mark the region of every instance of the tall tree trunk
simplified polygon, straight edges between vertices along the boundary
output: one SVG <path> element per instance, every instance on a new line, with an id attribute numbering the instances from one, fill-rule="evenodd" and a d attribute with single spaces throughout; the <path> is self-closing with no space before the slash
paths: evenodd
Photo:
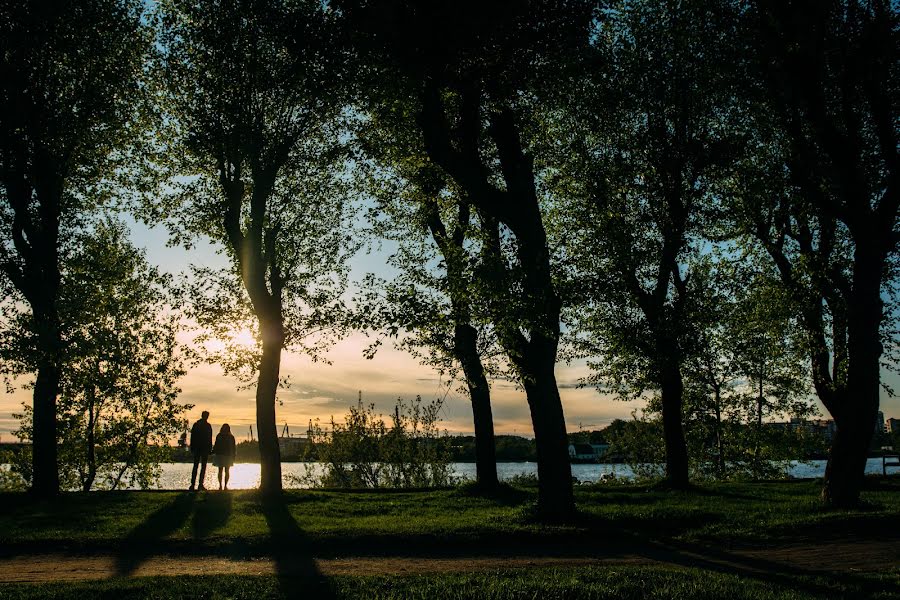
<path id="1" fill-rule="evenodd" d="M 33 454 L 32 493 L 39 497 L 51 497 L 59 492 L 58 458 L 57 447 L 57 417 L 56 404 L 60 381 L 59 349 L 60 345 L 60 337 L 58 319 L 54 308 L 40 311 L 34 309 L 41 355 L 33 393 L 33 429 L 32 448 Z"/>
<path id="2" fill-rule="evenodd" d="M 552 363 L 548 365 L 537 365 L 533 372 L 523 378 L 535 436 L 539 486 L 539 511 L 541 515 L 550 519 L 561 520 L 569 518 L 575 511 L 570 459 L 568 451 L 568 441 L 563 410 Z"/>
<path id="3" fill-rule="evenodd" d="M 880 371 L 880 358 L 883 351 L 879 333 L 883 314 L 883 304 L 880 296 L 881 262 L 866 255 L 866 248 L 858 243 L 855 258 L 852 299 L 848 304 L 848 359 L 847 383 L 848 393 L 832 413 L 835 420 L 836 429 L 826 471 L 822 497 L 826 504 L 837 507 L 851 507 L 858 504 L 865 471 L 865 467 L 879 405 Z"/>
<path id="4" fill-rule="evenodd" d="M 489 386 L 477 348 L 477 330 L 469 324 L 457 324 L 454 330 L 454 348 L 457 359 L 461 364 L 465 375 L 472 405 L 475 436 L 476 474 L 477 483 L 483 490 L 495 490 L 499 483 L 497 473 L 494 430 Z"/>
<path id="5" fill-rule="evenodd" d="M 259 321 L 262 340 L 262 356 L 260 362 L 256 398 L 256 411 L 261 469 L 260 491 L 264 494 L 278 494 L 282 491 L 281 458 L 278 440 L 275 409 L 276 397 L 280 373 L 280 361 L 283 342 L 283 326 L 278 318 L 260 317 Z"/>
<path id="6" fill-rule="evenodd" d="M 97 471 L 96 462 L 95 435 L 96 422 L 95 413 L 95 389 L 93 384 L 89 384 L 86 391 L 88 402 L 88 419 L 86 440 L 87 452 L 86 463 L 87 461 L 87 474 L 83 484 L 83 491 L 90 491 L 96 476 Z"/>
<path id="7" fill-rule="evenodd" d="M 720 480 L 724 475 L 725 470 L 724 453 L 724 446 L 722 432 L 721 405 L 721 390 L 719 384 L 714 384 L 714 394 L 715 408 L 716 426 L 715 430 L 716 434 L 716 442 L 718 455 L 717 460 L 717 473 Z"/>
<path id="8" fill-rule="evenodd" d="M 764 396 L 764 385 L 762 360 L 760 366 L 758 393 L 757 398 L 755 431 L 754 452 L 754 456 L 758 458 L 760 453 L 763 418 Z"/>
<path id="9" fill-rule="evenodd" d="M 661 390 L 662 412 L 666 453 L 666 479 L 673 488 L 684 489 L 689 486 L 688 463 L 688 458 L 682 420 L 683 382 L 680 370 L 677 366 L 667 365 L 663 368 L 661 380 Z"/>
<path id="10" fill-rule="evenodd" d="M 437 203 L 432 194 L 425 201 L 428 225 L 434 240 L 442 253 L 447 270 L 448 279 L 455 283 L 456 290 L 452 297 L 454 325 L 454 357 L 462 366 L 472 404 L 475 439 L 476 467 L 476 479 L 479 486 L 486 491 L 496 490 L 499 483 L 497 475 L 494 430 L 489 386 L 477 347 L 479 333 L 471 324 L 468 291 L 471 285 L 459 263 L 460 257 L 465 251 L 464 247 L 467 229 L 470 219 L 470 209 L 467 202 L 458 201 L 459 220 L 451 236 L 442 221 Z"/>

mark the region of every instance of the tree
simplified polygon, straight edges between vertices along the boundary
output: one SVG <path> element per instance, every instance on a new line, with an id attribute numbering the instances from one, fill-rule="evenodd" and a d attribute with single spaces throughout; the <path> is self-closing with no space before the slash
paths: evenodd
<path id="1" fill-rule="evenodd" d="M 123 173 L 134 158 L 130 155 L 145 128 L 143 66 L 151 48 L 150 37 L 142 23 L 144 3 L 136 0 L 10 1 L 0 5 L 0 174 L 0 229 L 0 269 L 16 295 L 30 307 L 38 349 L 33 398 L 33 493 L 45 496 L 58 492 L 56 403 L 62 375 L 62 338 L 60 317 L 61 251 L 80 216 L 94 204 L 109 196 L 111 181 Z"/>
<path id="2" fill-rule="evenodd" d="M 733 95 L 735 82 L 726 66 L 737 51 L 734 41 L 735 7 L 730 3 L 695 3 L 622 2 L 609 10 L 600 24 L 589 59 L 590 73 L 580 79 L 580 94 L 560 101 L 561 109 L 547 119 L 562 142 L 557 148 L 563 171 L 555 176 L 554 187 L 565 206 L 558 211 L 572 279 L 582 284 L 573 292 L 583 309 L 575 327 L 583 329 L 596 373 L 593 382 L 612 386 L 624 396 L 639 396 L 646 390 L 659 390 L 665 439 L 667 480 L 675 487 L 688 486 L 688 458 L 683 429 L 684 363 L 696 348 L 697 303 L 703 292 L 689 265 L 705 250 L 705 237 L 716 212 L 718 185 L 735 157 L 743 133 L 736 127 L 741 110 Z"/>
<path id="3" fill-rule="evenodd" d="M 346 259 L 355 245 L 346 227 L 351 209 L 341 171 L 338 119 L 344 101 L 341 88 L 343 57 L 332 12 L 313 0 L 286 3 L 264 0 L 213 0 L 198 2 L 171 0 L 160 3 L 164 100 L 173 143 L 170 152 L 173 191 L 160 208 L 169 215 L 178 240 L 190 243 L 191 236 L 204 235 L 224 245 L 232 267 L 213 280 L 196 282 L 213 295 L 196 294 L 193 316 L 203 324 L 234 333 L 246 320 L 226 321 L 223 317 L 249 317 L 257 340 L 246 359 L 226 364 L 245 374 L 249 371 L 257 376 L 256 406 L 261 465 L 261 490 L 266 493 L 281 491 L 280 455 L 274 418 L 282 349 L 302 350 L 314 355 L 329 338 L 346 282 Z M 223 298 L 215 296 L 216 290 L 227 292 Z"/>
<path id="4" fill-rule="evenodd" d="M 60 477 L 64 488 L 90 491 L 94 486 L 114 490 L 124 482 L 147 488 L 159 477 L 158 463 L 167 455 L 168 441 L 181 430 L 183 413 L 190 407 L 176 403 L 178 393 L 177 380 L 184 375 L 184 351 L 176 340 L 177 316 L 168 312 L 170 280 L 148 264 L 142 252 L 128 242 L 124 225 L 113 221 L 101 221 L 89 230 L 78 234 L 63 264 L 60 301 L 62 330 L 62 373 L 58 408 L 59 420 Z M 22 439 L 33 440 L 33 412 L 27 406 L 17 435 Z M 35 340 L 27 328 L 4 341 L 8 350 L 15 337 Z M 33 350 L 19 356 L 37 356 Z M 26 327 L 32 320 L 19 319 Z"/>
<path id="5" fill-rule="evenodd" d="M 805 419 L 814 411 L 809 399 L 810 386 L 799 324 L 793 315 L 790 300 L 769 266 L 751 254 L 737 254 L 727 258 L 720 256 L 714 266 L 709 258 L 700 315 L 696 350 L 685 363 L 686 394 L 688 439 L 702 452 L 708 444 L 705 421 L 711 421 L 715 452 L 715 477 L 722 478 L 734 476 L 769 477 L 777 475 L 780 462 L 800 457 L 799 439 L 793 430 L 764 425 L 770 419 Z M 706 474 L 705 456 L 698 456 L 694 463 L 697 470 Z"/>
<path id="6" fill-rule="evenodd" d="M 367 281 L 366 300 L 360 307 L 369 328 L 400 337 L 398 345 L 441 373 L 454 376 L 460 368 L 472 406 L 476 452 L 476 476 L 479 487 L 488 492 L 498 487 L 492 411 L 488 375 L 496 371 L 496 340 L 491 331 L 481 298 L 483 282 L 476 281 L 478 224 L 474 222 L 471 206 L 445 179 L 442 173 L 428 162 L 416 131 L 404 116 L 412 107 L 401 101 L 403 94 L 391 94 L 392 102 L 374 93 L 366 102 L 368 116 L 360 133 L 361 147 L 376 166 L 357 171 L 377 203 L 371 219 L 375 235 L 394 241 L 399 246 L 388 262 L 400 271 L 390 282 L 371 277 Z"/>
<path id="7" fill-rule="evenodd" d="M 789 181 L 765 202 L 755 221 L 758 236 L 795 298 L 809 335 L 813 380 L 818 395 L 837 425 L 823 487 L 823 501 L 834 506 L 854 506 L 858 501 L 874 419 L 878 409 L 885 312 L 882 294 L 898 242 L 897 219 L 900 206 L 900 160 L 898 156 L 898 113 L 900 70 L 897 54 L 899 27 L 897 4 L 885 1 L 773 2 L 762 0 L 752 3 L 754 55 L 752 78 L 768 92 L 761 111 L 775 117 L 777 146 L 784 159 L 769 173 L 780 174 L 783 164 L 788 167 Z"/>
<path id="8" fill-rule="evenodd" d="M 427 157 L 445 173 L 478 214 L 485 242 L 485 277 L 493 283 L 492 321 L 498 337 L 526 392 L 537 444 L 540 511 L 549 518 L 567 518 L 574 508 L 565 421 L 554 371 L 559 340 L 561 301 L 555 282 L 541 207 L 538 173 L 529 143 L 537 92 L 551 78 L 562 51 L 587 39 L 592 6 L 588 3 L 505 2 L 493 4 L 448 2 L 376 3 L 345 1 L 339 3 L 367 44 L 366 51 L 375 56 L 391 75 L 407 82 L 418 101 L 418 110 L 408 117 L 415 118 Z"/>

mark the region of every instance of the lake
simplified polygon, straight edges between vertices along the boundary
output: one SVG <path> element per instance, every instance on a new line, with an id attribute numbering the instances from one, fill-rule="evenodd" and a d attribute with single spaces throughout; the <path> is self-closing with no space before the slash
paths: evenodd
<path id="1" fill-rule="evenodd" d="M 627 465 L 619 464 L 572 464 L 572 475 L 582 482 L 594 482 L 611 475 L 619 478 L 630 479 L 635 475 Z M 160 489 L 185 489 L 189 486 L 192 465 L 181 463 L 163 463 L 162 474 L 159 484 Z M 229 487 L 233 489 L 250 489 L 258 487 L 260 468 L 256 463 L 235 464 L 231 471 L 231 479 Z M 824 476 L 826 460 L 818 460 L 805 463 L 794 461 L 788 467 L 788 474 L 794 478 L 814 478 Z M 537 475 L 537 463 L 525 462 L 498 463 L 498 474 L 501 480 L 507 480 L 518 475 Z M 309 467 L 320 473 L 323 465 L 315 463 L 282 463 L 282 469 L 285 489 L 303 487 L 292 480 L 291 476 L 302 476 Z M 452 467 L 455 478 L 475 480 L 475 463 L 453 463 Z M 871 458 L 867 461 L 866 472 L 870 474 L 882 474 L 882 458 Z M 210 464 L 208 468 L 206 482 L 207 488 L 216 486 L 216 469 Z"/>

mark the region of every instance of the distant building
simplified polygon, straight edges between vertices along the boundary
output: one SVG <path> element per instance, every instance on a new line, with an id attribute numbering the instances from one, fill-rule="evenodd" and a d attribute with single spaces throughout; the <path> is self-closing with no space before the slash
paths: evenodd
<path id="1" fill-rule="evenodd" d="M 282 456 L 290 456 L 295 457 L 301 455 L 308 443 L 308 439 L 306 437 L 294 436 L 282 436 L 278 438 L 279 449 Z"/>
<path id="2" fill-rule="evenodd" d="M 801 431 L 809 435 L 815 435 L 820 436 L 828 442 L 832 441 L 836 428 L 834 421 L 830 419 L 826 419 L 806 420 L 795 417 L 788 422 L 777 422 L 765 423 L 765 426 L 777 429 L 789 431 Z"/>
<path id="3" fill-rule="evenodd" d="M 874 434 L 883 434 L 885 431 L 885 420 L 884 415 L 882 411 L 878 411 L 876 417 L 875 421 Z"/>
<path id="4" fill-rule="evenodd" d="M 575 461 L 584 462 L 598 462 L 608 451 L 609 445 L 605 444 L 598 444 L 578 443 L 576 444 L 570 444 L 568 448 L 570 459 Z"/>
<path id="5" fill-rule="evenodd" d="M 900 433 L 900 419 L 894 418 L 889 418 L 886 422 L 886 433 Z"/>

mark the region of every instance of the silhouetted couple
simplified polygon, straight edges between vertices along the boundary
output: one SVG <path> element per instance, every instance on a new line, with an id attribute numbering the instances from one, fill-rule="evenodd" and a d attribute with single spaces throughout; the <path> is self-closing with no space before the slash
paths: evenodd
<path id="1" fill-rule="evenodd" d="M 212 440 L 212 426 L 208 423 L 209 411 L 203 411 L 200 419 L 192 425 L 190 440 L 190 447 L 193 457 L 193 465 L 190 490 L 194 490 L 197 477 L 198 466 L 200 466 L 200 482 L 197 489 L 202 490 L 206 489 L 204 484 L 207 464 L 210 453 L 214 455 L 213 463 L 218 469 L 218 476 L 219 490 L 223 489 L 223 470 L 224 472 L 224 489 L 228 490 L 228 484 L 230 477 L 230 467 L 233 466 L 236 452 L 236 443 L 228 424 L 223 424 L 216 438 L 214 446 Z"/>

